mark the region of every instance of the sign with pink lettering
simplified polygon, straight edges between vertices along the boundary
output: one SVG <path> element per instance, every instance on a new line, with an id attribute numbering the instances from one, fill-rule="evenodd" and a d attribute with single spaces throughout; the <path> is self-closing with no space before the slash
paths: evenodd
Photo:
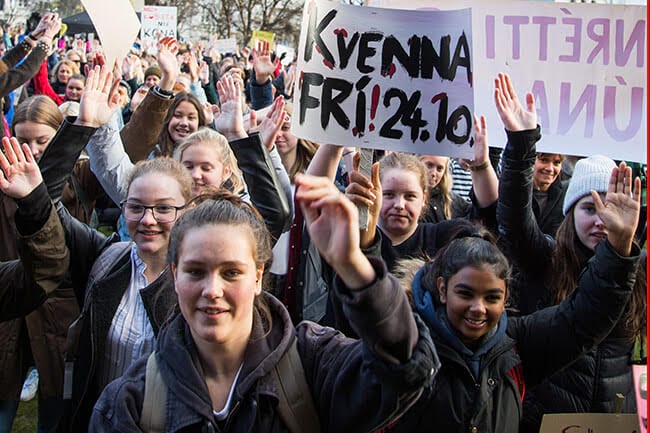
<path id="1" fill-rule="evenodd" d="M 299 45 L 292 125 L 292 130 L 296 135 L 321 143 L 339 144 L 357 147 L 399 150 L 425 154 L 472 157 L 473 132 L 472 127 L 473 91 L 471 14 L 469 10 L 445 11 L 399 11 L 343 5 L 325 0 L 308 0 L 305 5 Z"/>
<path id="2" fill-rule="evenodd" d="M 605 154 L 615 159 L 645 162 L 647 158 L 647 94 L 646 85 L 647 31 L 645 6 L 572 3 L 505 1 L 485 2 L 459 1 L 451 3 L 441 0 L 369 0 L 369 5 L 394 8 L 435 7 L 443 9 L 471 6 L 472 14 L 475 96 L 476 113 L 484 113 L 488 119 L 491 146 L 505 146 L 505 135 L 493 101 L 493 81 L 499 71 L 510 73 L 520 97 L 530 90 L 535 96 L 543 137 L 537 148 L 546 152 L 579 155 Z"/>

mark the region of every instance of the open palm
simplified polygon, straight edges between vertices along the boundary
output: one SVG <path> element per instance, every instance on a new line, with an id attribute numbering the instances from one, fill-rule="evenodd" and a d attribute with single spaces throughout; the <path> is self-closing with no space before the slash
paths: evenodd
<path id="1" fill-rule="evenodd" d="M 17 139 L 13 137 L 9 138 L 5 137 L 2 140 L 4 154 L 0 152 L 0 190 L 6 195 L 16 199 L 24 198 L 36 188 L 42 181 L 42 177 L 38 165 L 34 159 L 30 150 L 26 144 L 20 145 Z"/>

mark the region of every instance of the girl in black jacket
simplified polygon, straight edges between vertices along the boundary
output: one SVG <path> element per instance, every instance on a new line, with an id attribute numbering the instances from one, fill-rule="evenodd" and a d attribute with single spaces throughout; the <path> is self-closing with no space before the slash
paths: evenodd
<path id="1" fill-rule="evenodd" d="M 333 329 L 304 321 L 295 329 L 284 306 L 261 289 L 265 263 L 272 257 L 270 236 L 257 212 L 234 195 L 213 196 L 189 211 L 175 224 L 170 241 L 169 259 L 174 277 L 180 312 L 161 332 L 154 354 L 160 375 L 150 374 L 147 357 L 132 365 L 128 372 L 105 390 L 95 408 L 90 427 L 90 432 L 187 431 L 210 431 L 283 433 L 296 431 L 290 424 L 309 425 L 308 432 L 353 432 L 376 431 L 401 414 L 414 402 L 439 366 L 425 328 L 413 316 L 404 293 L 381 260 L 368 260 L 359 248 L 358 214 L 353 204 L 326 178 L 298 175 L 296 198 L 300 202 L 311 237 L 321 253 L 339 274 L 333 287 L 362 340 L 349 339 Z M 299 357 L 290 369 L 301 377 L 290 381 L 307 383 L 303 389 L 298 388 L 305 403 L 313 404 L 312 419 L 288 419 L 282 415 L 282 382 L 274 378 L 274 370 L 287 351 L 297 350 Z M 162 382 L 167 394 L 164 404 L 152 405 L 156 414 L 149 419 L 144 411 L 147 391 L 159 388 Z M 161 425 L 145 421 L 161 417 Z"/>
<path id="2" fill-rule="evenodd" d="M 429 432 L 433 429 L 449 433 L 458 432 L 517 433 L 522 415 L 522 401 L 527 389 L 532 389 L 546 378 L 570 364 L 609 334 L 629 299 L 634 284 L 639 250 L 632 242 L 640 203 L 640 181 L 636 179 L 634 191 L 631 187 L 631 168 L 623 166 L 614 168 L 605 202 L 592 192 L 595 210 L 609 232 L 607 240 L 599 243 L 593 256 L 578 281 L 578 289 L 560 304 L 522 317 L 508 317 L 505 308 L 511 271 L 508 261 L 488 233 L 479 231 L 472 236 L 455 239 L 437 253 L 434 259 L 418 270 L 411 284 L 414 307 L 428 326 L 440 357 L 442 367 L 434 383 L 395 427 L 394 432 Z"/>
<path id="3" fill-rule="evenodd" d="M 565 217 L 554 239 L 543 233 L 535 221 L 532 209 L 532 173 L 536 155 L 536 142 L 541 138 L 532 93 L 526 96 L 526 109 L 520 104 L 508 75 L 500 74 L 496 81 L 495 103 L 508 134 L 508 143 L 504 151 L 497 209 L 501 241 L 517 270 L 517 275 L 513 290 L 517 293 L 520 306 L 527 308 L 526 313 L 570 299 L 578 288 L 579 277 L 602 243 L 613 243 L 619 227 L 613 227 L 603 214 L 599 204 L 606 192 L 609 202 L 614 180 L 612 169 L 616 167 L 612 159 L 597 155 L 578 161 L 564 199 L 563 210 Z M 538 432 L 543 413 L 588 412 L 614 412 L 618 393 L 625 396 L 624 412 L 634 412 L 634 393 L 630 363 L 635 337 L 645 335 L 645 275 L 643 267 L 639 267 L 636 283 L 629 302 L 606 339 L 568 368 L 550 378 L 540 386 L 528 393 L 524 406 L 524 420 L 521 433 Z M 629 204 L 629 220 L 623 221 L 627 230 L 636 231 L 639 209 L 636 198 L 639 191 L 640 180 L 636 178 L 633 191 L 631 170 L 623 163 L 613 171 L 625 182 L 625 192 L 634 191 L 634 204 L 628 195 L 621 196 L 621 202 L 608 204 L 604 210 Z M 624 242 L 631 244 L 631 237 Z"/>

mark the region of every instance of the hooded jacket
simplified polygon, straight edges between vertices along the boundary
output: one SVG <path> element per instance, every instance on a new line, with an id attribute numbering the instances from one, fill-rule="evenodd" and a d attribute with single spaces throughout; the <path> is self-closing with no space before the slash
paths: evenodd
<path id="1" fill-rule="evenodd" d="M 156 344 L 156 354 L 161 375 L 168 388 L 165 412 L 165 432 L 197 431 L 206 432 L 288 432 L 278 413 L 278 392 L 273 376 L 273 368 L 295 339 L 306 377 L 323 432 L 352 432 L 375 431 L 403 413 L 414 401 L 439 367 L 436 354 L 423 323 L 412 314 L 405 296 L 396 280 L 388 274 L 384 264 L 378 260 L 372 260 L 378 275 L 377 280 L 365 289 L 351 291 L 337 279 L 334 289 L 341 298 L 350 319 L 362 337 L 362 341 L 346 338 L 338 331 L 306 321 L 294 327 L 284 306 L 269 294 L 264 295 L 271 312 L 270 329 L 255 313 L 252 333 L 238 380 L 234 385 L 233 401 L 227 420 L 215 422 L 212 405 L 189 327 L 180 314 L 162 331 Z M 95 408 L 90 426 L 90 432 L 138 432 L 143 402 L 147 359 L 143 358 L 130 367 L 123 377 L 110 384 L 105 390 Z"/>
<path id="2" fill-rule="evenodd" d="M 428 388 L 418 402 L 397 424 L 393 432 L 429 432 L 434 430 L 449 433 L 517 433 L 522 415 L 522 389 L 532 389 L 546 378 L 573 362 L 605 337 L 615 325 L 629 298 L 635 279 L 638 257 L 620 257 L 606 241 L 601 242 L 580 279 L 578 289 L 561 304 L 541 310 L 527 316 L 507 318 L 505 311 L 490 337 L 474 352 L 463 346 L 459 339 L 444 322 L 444 314 L 440 314 L 433 296 L 421 288 L 417 274 L 413 284 L 413 295 L 416 308 L 428 326 L 440 357 L 442 366 L 432 386 Z M 523 380 L 515 380 L 516 371 L 522 372 Z"/>
<path id="3" fill-rule="evenodd" d="M 497 210 L 501 240 L 509 258 L 515 262 L 517 272 L 514 290 L 521 313 L 526 314 L 552 304 L 552 292 L 543 282 L 551 271 L 551 256 L 555 240 L 542 232 L 535 220 L 532 208 L 532 190 L 533 168 L 536 156 L 536 143 L 541 137 L 539 126 L 536 130 L 508 132 L 508 143 L 503 154 L 503 161 Z M 614 412 L 617 392 L 625 396 L 624 412 L 635 412 L 635 401 L 632 375 L 630 364 L 633 342 L 626 334 L 623 322 L 618 320 L 605 339 L 566 369 L 550 378 L 527 395 L 521 433 L 538 432 L 543 413 L 588 412 Z M 587 263 L 593 253 L 580 243 L 577 249 L 582 263 Z M 604 262 L 603 266 L 606 271 L 611 265 Z"/>

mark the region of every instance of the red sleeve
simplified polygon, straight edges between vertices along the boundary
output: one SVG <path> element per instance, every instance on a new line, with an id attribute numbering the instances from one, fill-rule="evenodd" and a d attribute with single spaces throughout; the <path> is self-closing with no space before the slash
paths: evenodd
<path id="1" fill-rule="evenodd" d="M 53 89 L 48 79 L 47 59 L 45 59 L 40 68 L 34 77 L 33 76 L 34 92 L 36 94 L 40 94 L 45 95 L 51 98 L 57 105 L 61 105 L 65 100 L 65 99 L 57 94 Z"/>

